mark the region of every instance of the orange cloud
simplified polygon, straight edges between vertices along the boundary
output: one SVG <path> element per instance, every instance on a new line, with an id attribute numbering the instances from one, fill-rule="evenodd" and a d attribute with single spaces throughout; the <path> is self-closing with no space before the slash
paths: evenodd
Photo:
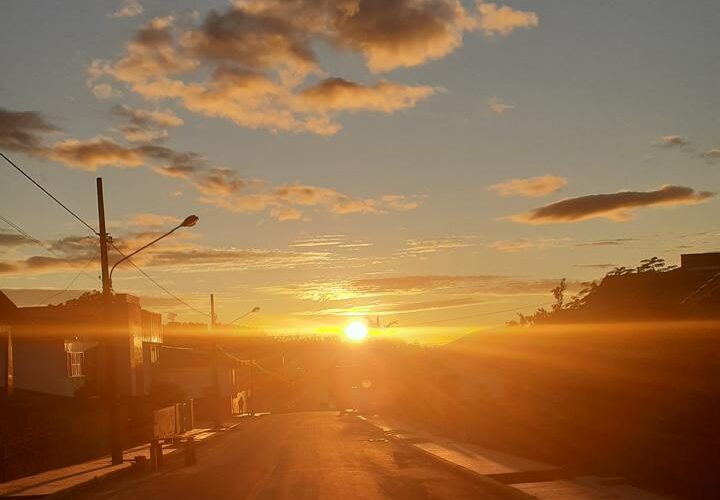
<path id="1" fill-rule="evenodd" d="M 285 285 L 265 288 L 266 291 L 282 295 L 291 295 L 303 300 L 310 300 L 319 302 L 336 301 L 387 296 L 413 296 L 426 294 L 504 296 L 548 294 L 551 289 L 557 285 L 558 279 L 535 279 L 498 275 L 404 275 L 400 276 L 377 278 L 363 278 L 333 282 L 319 281 Z M 575 286 L 576 282 L 569 285 Z"/>
<path id="2" fill-rule="evenodd" d="M 706 202 L 716 194 L 705 191 L 696 191 L 691 188 L 682 186 L 667 185 L 653 191 L 626 191 L 614 193 L 590 195 L 567 199 L 541 207 L 524 214 L 519 214 L 509 218 L 514 221 L 531 224 L 566 223 L 576 222 L 596 218 L 605 218 L 616 222 L 625 221 L 632 218 L 632 211 L 644 207 L 690 205 Z"/>
<path id="3" fill-rule="evenodd" d="M 502 252 L 513 252 L 533 250 L 544 250 L 548 248 L 553 248 L 564 244 L 571 240 L 569 238 L 538 238 L 536 239 L 528 239 L 502 240 L 493 242 L 488 245 L 489 247 Z"/>
<path id="4" fill-rule="evenodd" d="M 539 23 L 539 19 L 536 13 L 525 11 L 518 11 L 506 6 L 499 7 L 494 3 L 486 3 L 480 0 L 477 5 L 480 16 L 477 22 L 477 27 L 482 30 L 485 34 L 490 36 L 495 35 L 507 36 L 513 31 L 519 28 L 526 28 L 537 27 Z"/>
<path id="5" fill-rule="evenodd" d="M 25 245 L 33 243 L 28 238 L 24 236 L 19 234 L 7 233 L 0 232 L 0 248 L 7 247 L 13 247 Z"/>
<path id="6" fill-rule="evenodd" d="M 489 100 L 488 105 L 491 111 L 499 115 L 503 114 L 507 111 L 515 109 L 514 105 L 509 104 L 500 98 L 494 97 Z"/>
<path id="7" fill-rule="evenodd" d="M 381 199 L 382 203 L 388 208 L 395 211 L 409 211 L 414 210 L 420 206 L 420 201 L 424 196 L 392 195 L 384 195 Z"/>
<path id="8" fill-rule="evenodd" d="M 381 81 L 371 86 L 367 86 L 345 80 L 341 78 L 330 78 L 321 81 L 317 84 L 302 91 L 297 96 L 296 103 L 299 108 L 304 109 L 328 111 L 329 110 L 337 111 L 344 110 L 357 111 L 361 110 L 380 111 L 387 113 L 391 113 L 398 110 L 414 107 L 418 101 L 427 97 L 436 91 L 430 86 L 409 86 L 387 81 Z"/>
<path id="9" fill-rule="evenodd" d="M 669 136 L 664 136 L 660 138 L 660 144 L 664 147 L 670 148 L 685 147 L 690 145 L 690 141 L 687 139 L 677 135 L 667 135 Z"/>
<path id="10" fill-rule="evenodd" d="M 138 227 L 153 227 L 170 225 L 174 225 L 180 222 L 179 217 L 168 215 L 163 215 L 148 213 L 137 213 L 128 221 L 128 225 Z"/>
<path id="11" fill-rule="evenodd" d="M 207 116 L 228 119 L 243 127 L 333 135 L 341 128 L 333 114 L 338 112 L 377 111 L 387 113 L 410 108 L 437 91 L 433 87 L 382 81 L 366 85 L 339 78 L 326 78 L 302 88 L 308 78 L 326 76 L 313 47 L 322 42 L 361 54 L 372 73 L 419 65 L 445 56 L 460 46 L 465 32 L 479 30 L 488 35 L 508 35 L 513 29 L 537 26 L 537 15 L 480 1 L 475 12 L 469 12 L 459 0 L 308 0 L 301 2 L 274 0 L 239 0 L 223 12 L 211 10 L 198 27 L 176 27 L 172 16 L 154 18 L 139 29 L 125 47 L 125 54 L 115 62 L 94 60 L 88 68 L 88 86 L 97 89 L 99 79 L 109 77 L 129 85 L 133 91 L 148 100 L 177 100 L 188 110 Z"/>
<path id="12" fill-rule="evenodd" d="M 473 246 L 472 238 L 464 237 L 447 237 L 443 238 L 416 240 L 408 240 L 406 243 L 406 248 L 399 252 L 399 256 L 422 257 L 426 255 L 448 250 L 470 247 Z"/>
<path id="13" fill-rule="evenodd" d="M 489 189 L 494 191 L 499 195 L 503 197 L 509 197 L 519 195 L 529 197 L 539 197 L 548 195 L 558 191 L 568 183 L 566 178 L 552 175 L 544 175 L 535 177 L 522 179 L 512 179 L 490 186 Z"/>
<path id="14" fill-rule="evenodd" d="M 126 146 L 104 136 L 86 140 L 68 139 L 49 146 L 42 145 L 42 134 L 56 130 L 38 114 L 11 112 L 0 109 L 0 144 L 6 144 L 9 149 L 60 162 L 71 167 L 92 171 L 102 166 L 123 167 L 147 166 L 160 175 L 181 180 L 192 185 L 200 195 L 201 202 L 239 213 L 250 213 L 268 211 L 272 218 L 282 221 L 303 219 L 303 214 L 297 207 L 319 207 L 337 215 L 356 214 L 381 214 L 390 211 L 408 211 L 419 207 L 420 196 L 395 194 L 382 195 L 378 198 L 363 198 L 349 195 L 332 188 L 295 184 L 272 187 L 260 180 L 244 178 L 232 169 L 210 166 L 206 159 L 194 152 L 179 152 L 166 146 L 149 142 Z M 179 125 L 182 121 L 170 111 L 148 111 L 116 106 L 114 112 L 129 119 L 134 126 L 145 127 L 149 124 Z"/>
<path id="15" fill-rule="evenodd" d="M 85 170 L 93 171 L 102 166 L 131 167 L 137 167 L 144 164 L 143 156 L 138 151 L 126 148 L 109 139 L 102 137 L 98 137 L 84 141 L 73 139 L 68 139 L 55 144 L 43 153 L 49 159 Z"/>

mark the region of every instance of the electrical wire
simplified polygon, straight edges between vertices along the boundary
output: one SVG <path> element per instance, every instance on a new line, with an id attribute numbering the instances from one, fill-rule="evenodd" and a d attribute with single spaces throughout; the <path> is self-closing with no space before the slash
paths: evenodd
<path id="1" fill-rule="evenodd" d="M 516 312 L 531 308 L 537 308 L 547 306 L 552 304 L 547 303 L 545 304 L 530 305 L 518 307 L 510 309 L 487 312 L 470 315 L 456 317 L 430 321 L 419 323 L 412 325 L 408 325 L 413 327 L 417 326 L 421 326 L 438 323 L 450 321 L 466 319 L 478 317 L 489 316 L 497 314 L 505 313 L 510 312 Z"/>
<path id="2" fill-rule="evenodd" d="M 45 244 L 28 233 L 23 229 L 12 221 L 1 215 L 0 214 L 0 219 L 17 232 L 24 237 L 30 241 L 40 246 L 47 251 L 52 252 L 50 248 L 48 248 Z"/>
<path id="3" fill-rule="evenodd" d="M 65 288 L 47 297 L 40 301 L 42 303 L 48 303 L 52 299 L 67 292 L 69 289 L 79 277 L 81 275 L 84 273 L 89 265 L 96 260 L 98 252 L 97 248 L 93 255 L 85 264 L 80 270 L 70 281 L 65 287 Z"/>
<path id="4" fill-rule="evenodd" d="M 9 158 L 4 153 L 0 152 L 0 156 L 4 159 L 27 179 L 60 206 L 68 213 L 91 231 L 94 235 L 99 236 L 99 233 L 89 224 L 52 194 L 44 187 Z M 164 287 L 152 278 L 133 262 L 129 259 L 127 259 L 136 269 L 159 288 L 180 303 L 194 311 L 204 315 L 208 316 L 210 315 L 192 306 Z M 38 240 L 30 236 L 21 229 L 9 221 L 3 218 L 2 220 L 28 238 L 37 243 L 47 250 L 50 250 Z M 112 247 L 124 257 L 126 257 L 115 245 L 111 243 Z"/>
<path id="5" fill-rule="evenodd" d="M 113 243 L 111 242 L 111 246 L 133 266 L 138 271 L 160 289 L 179 303 L 192 310 L 202 315 L 210 317 L 210 314 L 194 307 L 183 300 L 175 294 L 159 283 L 145 272 L 145 271 L 132 261 L 132 259 L 126 257 L 122 251 Z"/>
<path id="6" fill-rule="evenodd" d="M 0 215 L 0 221 L 2 221 L 29 241 L 34 243 L 59 259 L 64 259 L 64 257 L 60 255 L 54 250 L 52 248 L 30 234 L 17 224 L 3 215 Z M 79 271 L 77 276 L 74 277 L 64 291 L 66 291 L 77 279 L 82 274 L 91 279 L 95 283 L 96 279 L 85 272 L 89 264 L 94 260 L 97 255 L 97 249 L 94 255 L 84 266 L 80 267 L 69 261 L 65 260 L 70 266 Z M 43 302 L 47 300 L 46 298 Z"/>
<path id="7" fill-rule="evenodd" d="M 96 235 L 100 234 L 89 224 L 78 215 L 59 200 L 15 163 L 7 157 L 4 153 L 0 152 L 0 156 L 31 182 L 59 205 L 67 212 Z"/>

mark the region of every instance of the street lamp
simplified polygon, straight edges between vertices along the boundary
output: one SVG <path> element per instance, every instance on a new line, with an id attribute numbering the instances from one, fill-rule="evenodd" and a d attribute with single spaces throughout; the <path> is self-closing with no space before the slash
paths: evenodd
<path id="1" fill-rule="evenodd" d="M 256 306 L 252 308 L 252 309 L 245 313 L 239 316 L 228 323 L 226 324 L 228 325 L 232 324 L 235 322 L 248 316 L 251 314 L 256 313 L 260 311 L 260 307 Z"/>
<path id="2" fill-rule="evenodd" d="M 169 231 L 160 236 L 143 246 L 129 254 L 124 256 L 113 265 L 109 274 L 110 283 L 112 283 L 112 275 L 116 267 L 121 263 L 164 238 L 175 232 L 177 230 L 184 227 L 192 227 L 196 225 L 200 218 L 195 215 L 190 215 L 184 219 L 181 223 Z"/>

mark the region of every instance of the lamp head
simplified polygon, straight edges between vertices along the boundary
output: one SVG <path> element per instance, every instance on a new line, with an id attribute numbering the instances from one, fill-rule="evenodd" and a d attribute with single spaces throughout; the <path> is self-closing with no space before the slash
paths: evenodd
<path id="1" fill-rule="evenodd" d="M 186 217 L 180 225 L 182 227 L 191 227 L 196 225 L 200 218 L 195 215 L 191 215 L 187 217 Z"/>

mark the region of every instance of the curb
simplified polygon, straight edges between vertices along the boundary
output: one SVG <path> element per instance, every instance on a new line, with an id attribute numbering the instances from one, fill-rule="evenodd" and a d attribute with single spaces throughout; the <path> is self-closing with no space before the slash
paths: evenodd
<path id="1" fill-rule="evenodd" d="M 69 487 L 65 489 L 42 497 L 49 499 L 62 499 L 73 498 L 74 495 L 87 491 L 108 481 L 145 473 L 158 472 L 144 469 L 134 464 L 125 468 L 98 475 L 85 481 Z M 205 439 L 196 443 L 196 446 L 201 445 L 213 439 L 237 428 L 240 424 L 238 421 L 219 431 L 215 431 Z M 163 455 L 166 457 L 173 455 L 178 455 L 182 451 L 179 447 Z M 0 498 L 39 498 L 36 496 L 0 496 Z"/>
<path id="2" fill-rule="evenodd" d="M 375 429 L 380 430 L 389 440 L 405 449 L 410 450 L 426 458 L 430 458 L 438 464 L 455 473 L 460 474 L 478 483 L 496 493 L 509 499 L 518 500 L 530 500 L 536 498 L 528 494 L 501 482 L 488 476 L 480 474 L 460 465 L 440 457 L 413 445 L 413 443 L 398 437 L 376 425 L 364 416 L 358 415 L 354 416 L 369 425 Z"/>

